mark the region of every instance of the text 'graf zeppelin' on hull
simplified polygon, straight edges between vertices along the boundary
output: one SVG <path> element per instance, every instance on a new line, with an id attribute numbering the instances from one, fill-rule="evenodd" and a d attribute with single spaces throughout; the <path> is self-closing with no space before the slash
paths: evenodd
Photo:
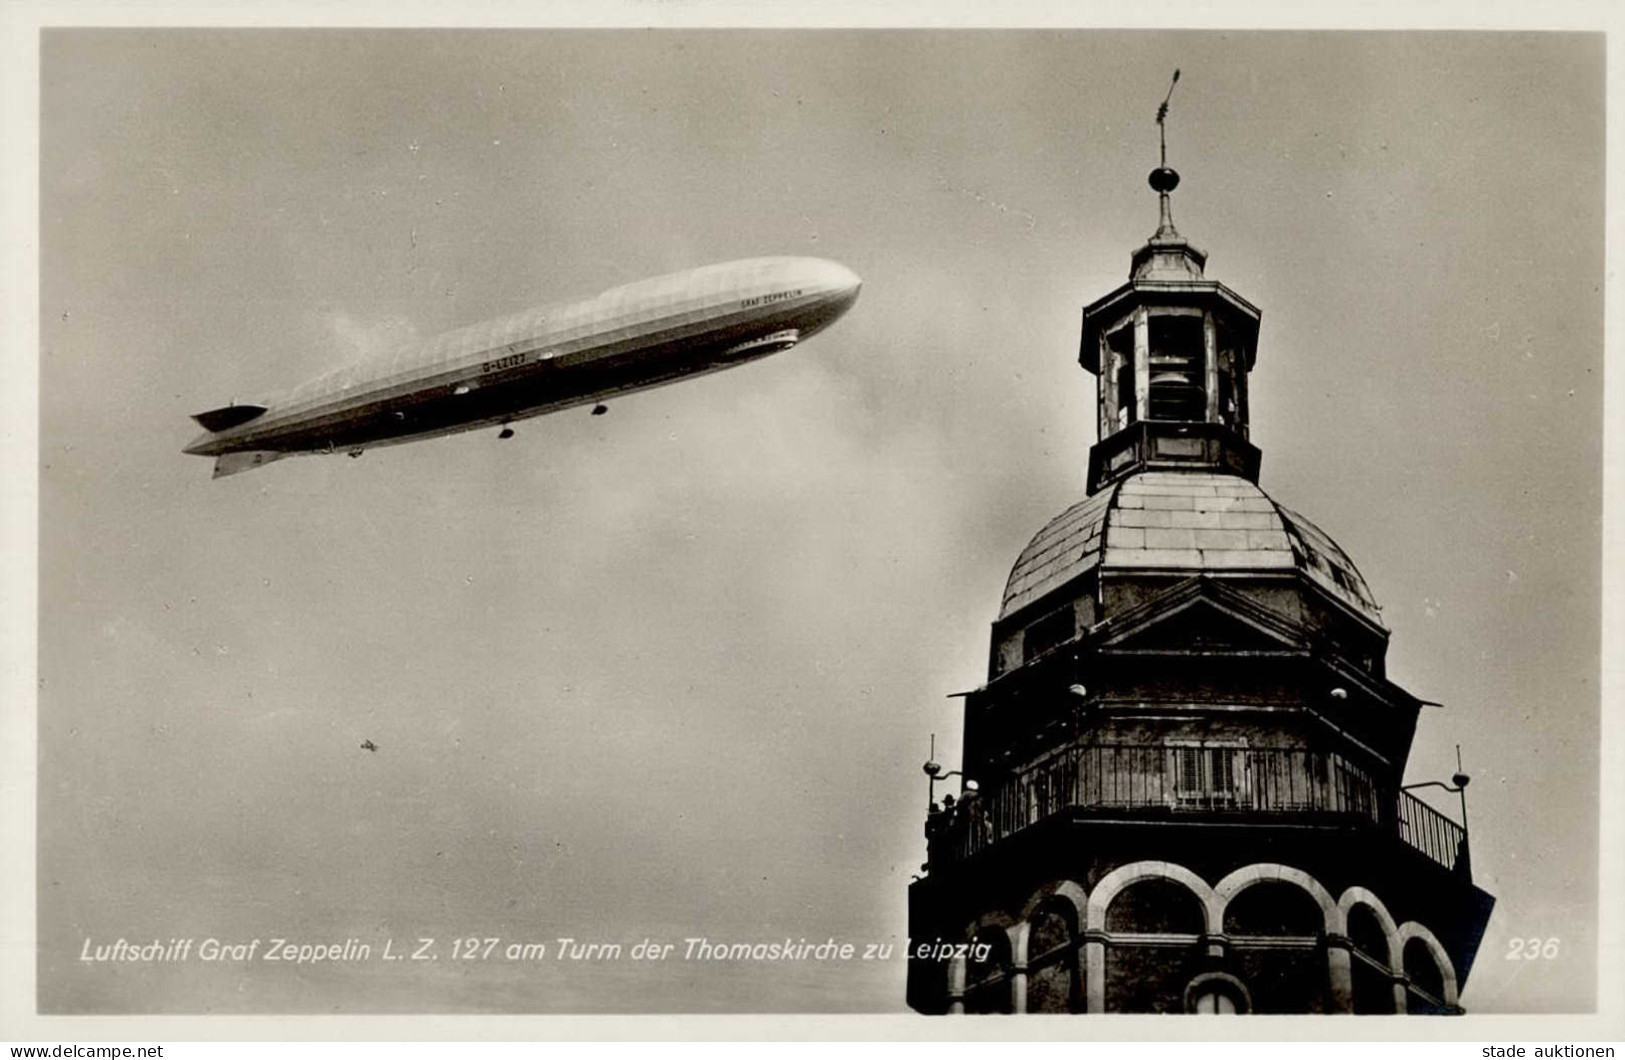
<path id="1" fill-rule="evenodd" d="M 580 406 L 743 363 L 786 349 L 829 325 L 853 306 L 862 281 L 846 267 L 822 259 L 779 257 L 718 264 L 625 285 L 582 301 L 538 308 L 410 343 L 389 354 L 331 372 L 265 403 L 232 404 L 193 416 L 206 432 L 184 450 L 190 454 L 216 457 L 215 477 L 237 473 L 293 454 L 346 451 L 356 455 L 366 448 L 428 438 Z"/>

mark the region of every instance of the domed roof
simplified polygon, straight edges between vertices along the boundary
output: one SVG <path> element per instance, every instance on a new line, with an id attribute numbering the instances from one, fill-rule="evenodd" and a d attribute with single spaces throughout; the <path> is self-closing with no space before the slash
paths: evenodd
<path id="1" fill-rule="evenodd" d="M 1012 570 L 1004 594 L 1001 619 L 1093 568 L 1126 571 L 1184 573 L 1297 570 L 1379 627 L 1381 613 L 1358 570 L 1336 543 L 1312 523 L 1273 501 L 1255 483 L 1235 475 L 1176 471 L 1140 473 L 1073 505 L 1038 532 L 1022 552 Z"/>

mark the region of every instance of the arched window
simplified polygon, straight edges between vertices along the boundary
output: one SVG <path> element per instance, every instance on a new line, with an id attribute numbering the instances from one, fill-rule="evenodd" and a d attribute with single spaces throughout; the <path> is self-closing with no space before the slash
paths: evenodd
<path id="1" fill-rule="evenodd" d="M 1325 941 L 1328 896 L 1322 891 L 1317 898 L 1303 879 L 1286 877 L 1287 868 L 1278 866 L 1282 878 L 1260 876 L 1231 892 L 1224 910 L 1223 931 L 1230 939 L 1230 968 L 1252 986 L 1251 1010 L 1260 1013 L 1324 1012 L 1328 1004 Z"/>
<path id="2" fill-rule="evenodd" d="M 1176 1013 L 1182 1010 L 1180 989 L 1194 971 L 1201 952 L 1199 938 L 1206 929 L 1206 912 L 1203 902 L 1182 879 L 1152 874 L 1130 883 L 1112 898 L 1104 912 L 1103 925 L 1111 940 L 1105 951 L 1105 1011 L 1128 1013 Z"/>
<path id="3" fill-rule="evenodd" d="M 1412 989 L 1408 993 L 1407 1006 L 1409 1013 L 1439 1013 L 1445 1011 L 1444 998 L 1445 992 L 1443 974 L 1430 948 L 1422 939 L 1413 937 L 1407 940 L 1403 951 L 1404 971 L 1411 982 Z"/>
<path id="4" fill-rule="evenodd" d="M 1387 974 L 1389 955 L 1387 935 L 1376 913 L 1368 906 L 1362 903 L 1352 906 L 1347 915 L 1347 934 L 1354 951 L 1351 955 L 1353 1006 L 1356 1014 L 1391 1014 L 1395 1011 L 1391 977 Z"/>
<path id="5" fill-rule="evenodd" d="M 1220 972 L 1209 972 L 1195 977 L 1185 990 L 1185 1011 L 1194 1014 L 1243 1014 L 1251 1011 L 1251 999 L 1245 984 L 1234 976 Z"/>
<path id="6" fill-rule="evenodd" d="M 1027 1013 L 1062 1013 L 1081 1011 L 1081 999 L 1077 938 L 1071 919 L 1053 901 L 1032 914 L 1028 946 Z"/>

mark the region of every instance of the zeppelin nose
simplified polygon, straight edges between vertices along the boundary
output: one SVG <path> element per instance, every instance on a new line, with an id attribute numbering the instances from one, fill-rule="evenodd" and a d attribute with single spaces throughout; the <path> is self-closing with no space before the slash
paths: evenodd
<path id="1" fill-rule="evenodd" d="M 862 286 L 862 279 L 850 269 L 839 263 L 826 260 L 809 261 L 809 269 L 813 275 L 808 278 L 825 293 L 829 300 L 839 305 L 842 313 L 855 301 Z"/>
<path id="2" fill-rule="evenodd" d="M 862 279 L 850 269 L 843 265 L 830 261 L 827 265 L 825 281 L 828 285 L 844 294 L 856 295 L 862 285 Z"/>

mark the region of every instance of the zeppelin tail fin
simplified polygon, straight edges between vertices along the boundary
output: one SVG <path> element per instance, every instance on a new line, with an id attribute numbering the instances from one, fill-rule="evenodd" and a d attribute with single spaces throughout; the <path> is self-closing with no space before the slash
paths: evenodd
<path id="1" fill-rule="evenodd" d="M 215 463 L 212 477 L 216 479 L 240 473 L 273 462 L 291 454 L 277 451 L 259 450 L 228 453 L 217 458 Z"/>
<path id="2" fill-rule="evenodd" d="M 192 418 L 206 430 L 213 432 L 220 432 L 247 422 L 267 412 L 267 406 L 252 404 L 231 404 L 226 406 L 195 414 Z"/>

